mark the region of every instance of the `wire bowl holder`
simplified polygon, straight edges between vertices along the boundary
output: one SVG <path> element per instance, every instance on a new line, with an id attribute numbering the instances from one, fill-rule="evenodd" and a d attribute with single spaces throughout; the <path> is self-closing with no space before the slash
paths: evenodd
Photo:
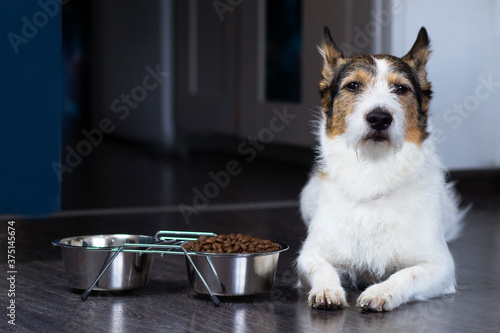
<path id="1" fill-rule="evenodd" d="M 165 255 L 184 255 L 187 263 L 189 280 L 193 289 L 199 293 L 209 294 L 214 305 L 218 306 L 220 302 L 217 296 L 230 296 L 251 295 L 269 291 L 273 287 L 279 253 L 288 249 L 288 245 L 280 244 L 280 250 L 263 253 L 233 254 L 188 251 L 181 245 L 185 242 L 197 240 L 201 236 L 213 237 L 218 235 L 211 232 L 201 232 L 160 230 L 154 236 L 118 235 L 83 236 L 56 240 L 51 243 L 55 246 L 60 246 L 63 251 L 63 260 L 65 251 L 79 252 L 75 256 L 88 254 L 87 250 L 104 252 L 103 264 L 94 268 L 92 273 L 87 274 L 87 281 L 93 281 L 87 289 L 88 283 L 83 284 L 86 289 L 81 296 L 82 300 L 86 300 L 91 292 L 101 279 L 120 253 L 132 253 L 139 257 L 147 254 L 146 261 L 152 263 L 152 255 L 159 254 L 163 257 Z M 141 276 L 144 285 L 149 279 L 149 272 L 146 272 L 148 278 Z M 138 242 L 133 236 L 142 238 Z M 94 280 L 94 272 L 99 272 Z"/>

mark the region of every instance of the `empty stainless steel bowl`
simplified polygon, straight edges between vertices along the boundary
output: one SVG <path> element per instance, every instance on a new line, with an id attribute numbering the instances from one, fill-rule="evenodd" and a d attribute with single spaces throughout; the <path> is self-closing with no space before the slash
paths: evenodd
<path id="1" fill-rule="evenodd" d="M 54 240 L 51 244 L 61 248 L 63 261 L 66 269 L 70 287 L 76 289 L 84 290 L 90 287 L 115 252 L 111 251 L 112 248 L 119 247 L 125 243 L 144 244 L 151 244 L 157 241 L 156 237 L 140 235 L 114 234 L 110 235 L 100 235 L 78 236 Z M 145 285 L 149 282 L 154 255 L 149 253 L 120 252 L 93 289 L 114 291 L 131 289 L 141 287 Z"/>
<path id="2" fill-rule="evenodd" d="M 259 294 L 268 292 L 273 288 L 279 256 L 281 252 L 288 250 L 288 245 L 278 243 L 281 249 L 272 252 L 240 254 L 232 254 L 197 252 L 189 252 L 191 258 L 205 280 L 214 295 L 221 296 L 241 296 Z M 210 294 L 190 262 L 186 260 L 190 285 L 194 291 L 203 294 Z"/>

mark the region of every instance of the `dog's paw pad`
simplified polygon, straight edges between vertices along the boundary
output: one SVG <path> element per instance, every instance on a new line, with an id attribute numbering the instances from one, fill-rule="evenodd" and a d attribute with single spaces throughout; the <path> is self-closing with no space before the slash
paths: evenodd
<path id="1" fill-rule="evenodd" d="M 308 298 L 308 302 L 311 307 L 316 309 L 331 310 L 335 309 L 339 309 L 347 305 L 345 298 L 345 294 L 343 290 L 336 291 L 329 289 L 323 289 L 319 290 L 313 290 L 309 293 Z"/>
<path id="2" fill-rule="evenodd" d="M 393 297 L 388 291 L 382 291 L 370 290 L 370 288 L 363 292 L 360 296 L 357 301 L 357 305 L 366 311 L 370 311 L 379 312 L 388 311 L 392 310 L 395 306 L 393 304 Z"/>

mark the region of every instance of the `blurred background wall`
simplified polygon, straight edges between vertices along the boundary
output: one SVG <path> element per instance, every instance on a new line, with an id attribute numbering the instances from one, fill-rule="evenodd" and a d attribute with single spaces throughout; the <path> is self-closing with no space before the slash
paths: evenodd
<path id="1" fill-rule="evenodd" d="M 433 84 L 434 96 L 432 107 L 433 121 L 440 134 L 440 151 L 445 165 L 453 170 L 495 168 L 500 167 L 500 134 L 499 130 L 500 120 L 500 0 L 484 0 L 471 2 L 466 0 L 450 1 L 445 0 L 435 1 L 425 0 L 404 2 L 399 14 L 393 16 L 390 33 L 387 37 L 390 53 L 402 54 L 412 45 L 411 35 L 421 26 L 426 26 L 430 35 L 433 53 L 428 67 L 429 77 Z"/>
<path id="2" fill-rule="evenodd" d="M 127 138 L 179 147 L 184 144 L 207 146 L 207 137 L 244 138 L 257 135 L 260 129 L 265 128 L 274 114 L 271 110 L 283 108 L 297 116 L 285 130 L 274 134 L 273 143 L 309 148 L 313 142 L 309 124 L 312 112 L 319 104 L 317 89 L 321 60 L 315 47 L 321 39 L 323 26 L 329 26 L 334 37 L 348 55 L 367 52 L 386 53 L 402 56 L 409 50 L 421 26 L 425 26 L 430 34 L 433 52 L 429 65 L 429 74 L 435 94 L 432 104 L 432 117 L 439 136 L 439 147 L 446 167 L 456 170 L 499 167 L 500 163 L 500 139 L 497 129 L 500 124 L 498 108 L 500 101 L 500 29 L 498 20 L 500 4 L 499 0 L 419 1 L 385 0 L 303 1 L 153 1 L 146 4 L 133 1 L 108 1 L 94 3 L 94 39 L 98 44 L 94 59 L 100 70 L 94 71 L 92 112 L 94 121 L 113 113 L 111 102 L 124 93 L 130 93 L 146 74 L 145 67 L 161 66 L 162 70 L 169 73 L 166 84 L 148 94 L 113 133 Z M 269 85 L 279 93 L 269 95 Z M 286 78 L 284 82 L 275 82 L 280 76 Z M 216 145 L 225 140 L 213 140 Z M 288 94 L 279 95 L 280 89 Z"/>
<path id="3" fill-rule="evenodd" d="M 61 197 L 61 184 L 54 169 L 60 163 L 63 81 L 62 66 L 61 9 L 59 4 L 41 6 L 33 0 L 20 2 L 1 2 L 0 7 L 0 28 L 2 32 L 2 44 L 0 50 L 0 99 L 2 103 L 0 110 L 0 213 L 26 213 L 41 215 L 60 209 Z"/>
<path id="4" fill-rule="evenodd" d="M 167 156 L 187 156 L 198 151 L 243 155 L 247 144 L 265 143 L 267 157 L 290 163 L 310 164 L 315 139 L 311 134 L 311 122 L 320 103 L 318 89 L 322 61 L 315 46 L 321 41 L 323 26 L 329 26 L 334 38 L 346 55 L 369 52 L 386 53 L 402 56 L 409 50 L 421 26 L 425 26 L 430 36 L 433 52 L 428 68 L 434 91 L 431 113 L 444 163 L 451 170 L 494 169 L 500 167 L 500 111 L 500 11 L 500 0 L 442 0 L 438 1 L 370 0 L 311 1 L 297 0 L 153 0 L 149 1 L 127 0 L 84 1 L 74 0 L 59 5 L 61 17 L 49 20 L 47 25 L 29 45 L 19 45 L 26 50 L 37 47 L 18 63 L 9 40 L 4 38 L 3 56 L 19 68 L 35 68 L 49 72 L 42 75 L 30 70 L 22 80 L 33 83 L 37 88 L 12 85 L 9 77 L 3 82 L 6 105 L 2 110 L 5 130 L 1 132 L 5 161 L 16 161 L 16 165 L 33 165 L 32 169 L 50 171 L 33 179 L 37 173 L 19 168 L 2 168 L 4 190 L 1 214 L 19 211 L 6 198 L 12 192 L 21 206 L 28 207 L 30 202 L 23 194 L 31 187 L 41 188 L 36 197 L 48 196 L 49 188 L 60 189 L 60 178 L 72 177 L 71 168 L 99 148 L 104 140 L 117 140 L 161 152 Z M 50 12 L 43 8 L 59 3 L 54 0 L 45 0 L 31 9 L 21 6 L 11 20 L 2 22 L 4 34 L 21 29 L 24 15 L 32 20 L 33 10 Z M 32 148 L 44 154 L 43 160 L 27 153 L 32 159 L 14 159 L 27 146 L 21 141 L 37 142 Z M 59 177 L 47 160 L 61 162 Z M 55 93 L 62 104 L 43 102 Z M 23 179 L 24 187 L 17 187 L 7 179 Z M 54 55 L 42 63 L 40 52 Z M 57 205 L 42 204 L 46 210 L 58 210 Z M 13 92 L 22 96 L 23 103 L 16 103 Z M 18 5 L 4 4 L 4 13 Z M 41 125 L 40 114 L 48 119 Z M 37 126 L 45 126 L 43 132 L 36 130 Z M 61 91 L 57 90 L 57 82 L 62 82 Z M 276 119 L 287 125 L 279 127 Z"/>

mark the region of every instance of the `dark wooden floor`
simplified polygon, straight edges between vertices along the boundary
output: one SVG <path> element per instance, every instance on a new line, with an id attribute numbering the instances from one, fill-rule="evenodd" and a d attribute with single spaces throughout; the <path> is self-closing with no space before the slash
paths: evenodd
<path id="1" fill-rule="evenodd" d="M 113 146 L 109 152 L 103 148 L 64 181 L 66 214 L 40 219 L 14 218 L 16 231 L 16 327 L 7 324 L 7 307 L 9 283 L 6 278 L 0 280 L 0 331 L 37 332 L 350 332 L 500 332 L 500 194 L 488 179 L 497 177 L 497 172 L 480 179 L 470 174 L 458 174 L 463 197 L 475 203 L 467 218 L 463 236 L 449 245 L 457 264 L 458 290 L 455 295 L 405 305 L 390 313 L 365 313 L 354 307 L 336 311 L 311 310 L 293 288 L 297 278 L 292 264 L 306 231 L 293 204 L 307 176 L 307 168 L 260 161 L 242 165 L 242 172 L 231 180 L 209 204 L 213 209 L 200 210 L 200 214 L 191 216 L 189 223 L 175 210 L 178 203 L 192 204 L 194 187 L 200 189 L 211 180 L 209 173 L 222 171 L 231 157 L 203 157 L 173 160 L 140 153 Z M 56 238 L 84 234 L 117 233 L 152 234 L 161 229 L 211 231 L 218 233 L 239 232 L 272 239 L 290 245 L 290 250 L 281 254 L 274 290 L 270 293 L 253 297 L 223 298 L 221 307 L 215 308 L 207 297 L 198 295 L 188 288 L 185 259 L 179 256 L 156 256 L 150 285 L 133 291 L 116 293 L 98 292 L 91 295 L 87 301 L 81 301 L 80 295 L 67 287 L 66 275 L 59 250 L 51 247 L 50 241 Z M 0 226 L 1 270 L 6 273 L 7 224 L 4 218 Z M 270 206 L 266 209 L 242 208 L 239 203 L 265 202 Z M 349 292 L 349 301 L 353 305 L 359 292 Z M 278 208 L 284 202 L 291 206 L 287 208 Z M 90 212 L 85 209 L 103 209 Z M 134 211 L 130 207 L 142 207 Z"/>

